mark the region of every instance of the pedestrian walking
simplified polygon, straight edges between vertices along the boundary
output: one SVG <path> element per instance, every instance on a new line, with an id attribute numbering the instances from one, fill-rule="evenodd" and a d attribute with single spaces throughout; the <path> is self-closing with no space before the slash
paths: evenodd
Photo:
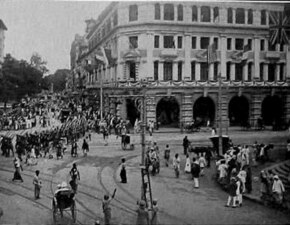
<path id="1" fill-rule="evenodd" d="M 157 203 L 157 199 L 154 199 L 152 203 L 153 203 L 151 211 L 153 212 L 151 214 L 150 225 L 158 225 L 158 213 L 159 209 Z"/>
<path id="2" fill-rule="evenodd" d="M 184 155 L 186 155 L 188 150 L 189 144 L 190 143 L 186 135 L 183 140 Z"/>
<path id="3" fill-rule="evenodd" d="M 88 150 L 89 152 L 89 146 L 87 141 L 85 140 L 87 139 L 83 139 L 83 141 L 82 148 L 84 157 L 88 156 L 87 155 Z"/>
<path id="4" fill-rule="evenodd" d="M 260 199 L 264 201 L 264 204 L 267 204 L 267 200 L 268 201 L 270 196 L 269 194 L 270 184 L 269 179 L 266 172 L 263 169 L 260 173 L 260 190 L 261 194 Z"/>
<path id="5" fill-rule="evenodd" d="M 186 156 L 185 172 L 186 173 L 190 173 L 191 171 L 191 162 L 189 156 L 188 152 Z"/>
<path id="6" fill-rule="evenodd" d="M 204 176 L 204 169 L 206 165 L 205 153 L 199 153 L 202 155 L 200 156 L 198 162 L 199 160 L 200 172 L 200 176 Z"/>
<path id="7" fill-rule="evenodd" d="M 111 211 L 111 206 L 110 204 L 113 199 L 114 199 L 116 191 L 116 189 L 115 189 L 112 196 L 110 197 L 108 194 L 104 195 L 104 198 L 102 202 L 102 207 L 104 215 L 104 224 L 106 225 L 110 225 L 111 223 L 111 216 L 112 218 Z"/>
<path id="8" fill-rule="evenodd" d="M 176 178 L 179 178 L 180 170 L 180 160 L 179 155 L 180 154 L 176 153 L 174 158 L 173 161 L 173 167 L 175 172 Z"/>
<path id="9" fill-rule="evenodd" d="M 279 178 L 278 175 L 274 175 L 274 180 L 272 188 L 273 195 L 275 202 L 278 207 L 282 207 L 283 199 L 283 195 L 285 191 L 285 190 L 284 186 L 282 182 Z"/>
<path id="10" fill-rule="evenodd" d="M 71 170 L 70 171 L 71 180 L 70 183 L 72 190 L 76 193 L 77 193 L 78 183 L 78 182 L 80 179 L 80 174 L 77 168 L 76 163 L 73 163 L 73 166 Z"/>
<path id="11" fill-rule="evenodd" d="M 33 179 L 34 189 L 34 195 L 35 199 L 39 199 L 40 197 L 40 190 L 42 186 L 42 185 L 41 181 L 39 177 L 40 172 L 41 171 L 37 170 L 35 171 L 35 175 Z"/>
<path id="12" fill-rule="evenodd" d="M 194 188 L 199 188 L 199 182 L 200 168 L 198 160 L 194 157 L 193 159 L 193 163 L 191 165 L 191 170 L 192 178 L 194 181 Z"/>
<path id="13" fill-rule="evenodd" d="M 139 208 L 135 211 L 137 211 L 137 218 L 136 225 L 149 225 L 149 214 L 147 209 L 146 208 L 146 204 L 144 200 L 141 200 L 139 203 Z"/>
<path id="14" fill-rule="evenodd" d="M 231 176 L 230 181 L 228 188 L 229 196 L 228 195 L 227 205 L 226 203 L 225 207 L 230 207 L 232 202 L 232 207 L 235 208 L 236 208 L 236 192 L 237 190 L 236 177 L 232 177 Z"/>
<path id="15" fill-rule="evenodd" d="M 23 172 L 23 168 L 21 164 L 20 159 L 16 156 L 14 160 L 15 171 L 14 176 L 12 180 L 12 181 L 19 180 L 22 182 L 23 182 L 23 180 L 20 173 L 20 168 Z"/>
<path id="16" fill-rule="evenodd" d="M 126 166 L 125 160 L 126 162 L 125 158 L 122 158 L 120 175 L 121 179 L 121 183 L 127 183 Z"/>
<path id="17" fill-rule="evenodd" d="M 169 165 L 170 153 L 170 149 L 168 144 L 167 144 L 164 152 L 164 156 L 166 167 L 170 166 Z"/>

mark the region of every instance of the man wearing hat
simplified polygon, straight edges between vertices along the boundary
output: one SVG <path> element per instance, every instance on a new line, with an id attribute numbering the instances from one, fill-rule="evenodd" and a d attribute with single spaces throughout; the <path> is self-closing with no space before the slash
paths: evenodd
<path id="1" fill-rule="evenodd" d="M 283 194 L 285 191 L 285 190 L 284 186 L 282 182 L 279 178 L 278 175 L 274 175 L 273 179 L 274 179 L 273 185 L 272 188 L 273 195 L 276 203 L 280 206 L 282 205 L 283 199 Z"/>
<path id="2" fill-rule="evenodd" d="M 152 211 L 150 223 L 152 225 L 157 225 L 158 223 L 158 218 L 157 214 L 159 210 L 157 203 L 157 199 L 154 199 L 153 202 L 152 209 L 151 209 Z"/>
<path id="3" fill-rule="evenodd" d="M 149 225 L 149 214 L 147 209 L 146 208 L 146 204 L 144 200 L 141 200 L 139 203 L 139 208 L 135 211 L 137 211 L 137 218 L 136 225 Z"/>
<path id="4" fill-rule="evenodd" d="M 110 199 L 109 194 L 104 195 L 104 199 L 103 200 L 102 205 L 104 216 L 104 224 L 106 225 L 110 225 L 111 217 L 111 208 L 110 203 L 113 198 L 114 198 L 116 191 L 116 189 L 115 189 L 113 194 Z"/>

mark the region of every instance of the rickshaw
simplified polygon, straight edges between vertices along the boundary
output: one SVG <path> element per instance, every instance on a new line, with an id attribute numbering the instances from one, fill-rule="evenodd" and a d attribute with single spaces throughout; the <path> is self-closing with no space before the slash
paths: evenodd
<path id="1" fill-rule="evenodd" d="M 68 188 L 64 188 L 66 189 L 62 189 L 58 190 L 54 197 L 53 196 L 52 204 L 53 220 L 55 224 L 57 221 L 57 216 L 60 215 L 62 219 L 63 215 L 63 211 L 66 211 L 71 210 L 72 217 L 74 224 L 76 221 L 76 215 L 77 217 L 76 208 L 75 195 L 74 191 Z"/>

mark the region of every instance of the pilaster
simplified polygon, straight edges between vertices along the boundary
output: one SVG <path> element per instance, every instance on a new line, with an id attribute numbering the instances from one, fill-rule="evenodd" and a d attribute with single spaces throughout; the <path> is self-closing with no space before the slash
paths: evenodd
<path id="1" fill-rule="evenodd" d="M 191 36 L 189 34 L 185 34 L 185 49 L 184 47 L 185 54 L 184 71 L 182 79 L 184 79 L 186 77 L 191 77 L 191 65 L 190 58 L 191 48 L 188 46 L 191 46 Z"/>
<path id="2" fill-rule="evenodd" d="M 220 72 L 221 70 L 221 75 L 222 79 L 226 79 L 226 59 L 227 43 L 227 39 L 225 35 L 221 35 L 220 49 L 221 55 L 221 59 L 220 64 L 221 68 Z"/>
<path id="3" fill-rule="evenodd" d="M 197 62 L 196 61 L 195 70 L 196 81 L 200 81 L 200 64 L 201 63 Z"/>
<path id="4" fill-rule="evenodd" d="M 259 66 L 260 62 L 260 39 L 257 37 L 255 37 L 254 40 L 254 80 L 259 80 L 260 72 L 260 64 Z"/>

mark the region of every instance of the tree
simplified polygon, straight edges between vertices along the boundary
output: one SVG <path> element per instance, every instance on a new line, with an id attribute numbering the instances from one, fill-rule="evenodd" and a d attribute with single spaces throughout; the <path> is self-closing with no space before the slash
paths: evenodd
<path id="1" fill-rule="evenodd" d="M 48 72 L 50 71 L 46 68 L 47 62 L 43 60 L 41 56 L 36 52 L 34 53 L 33 53 L 30 59 L 30 65 L 35 68 L 41 72 L 42 72 L 43 75 L 47 73 Z"/>
<path id="2" fill-rule="evenodd" d="M 70 70 L 66 69 L 58 69 L 54 74 L 50 74 L 50 75 L 44 77 L 42 81 L 42 88 L 46 90 L 49 90 L 51 86 L 52 83 L 54 88 L 53 88 L 55 92 L 59 92 L 64 90 L 65 89 L 66 79 L 69 74 L 70 74 Z"/>
<path id="3" fill-rule="evenodd" d="M 7 54 L 4 59 L 0 75 L 0 101 L 7 102 L 13 100 L 18 100 L 27 95 L 32 95 L 40 92 L 41 90 L 42 72 L 32 66 L 31 64 L 24 60 L 18 60 L 14 58 L 9 54 Z"/>

